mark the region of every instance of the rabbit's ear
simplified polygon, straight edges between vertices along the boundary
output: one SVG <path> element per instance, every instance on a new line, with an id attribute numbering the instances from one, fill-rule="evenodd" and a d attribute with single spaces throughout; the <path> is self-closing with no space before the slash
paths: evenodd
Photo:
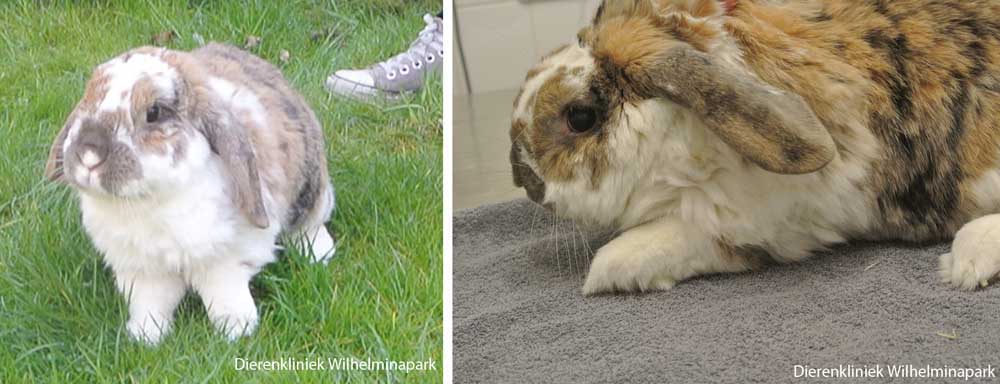
<path id="1" fill-rule="evenodd" d="M 63 148 L 72 126 L 76 120 L 76 113 L 71 113 L 69 117 L 51 145 L 49 155 L 46 163 L 44 175 L 49 181 L 64 181 L 63 155 Z"/>
<path id="2" fill-rule="evenodd" d="M 603 21 L 618 17 L 650 16 L 657 14 L 679 12 L 696 18 L 713 17 L 731 13 L 738 5 L 738 0 L 604 0 L 599 7 L 591 24 L 596 25 Z"/>
<path id="3" fill-rule="evenodd" d="M 675 12 L 682 13 L 695 18 L 705 18 L 721 16 L 733 12 L 738 5 L 738 0 L 654 0 L 656 7 L 660 12 L 671 13 Z"/>
<path id="4" fill-rule="evenodd" d="M 269 221 L 263 200 L 256 156 L 250 138 L 250 131 L 234 117 L 230 112 L 214 108 L 201 111 L 201 123 L 199 128 L 206 138 L 213 152 L 220 157 L 226 169 L 228 179 L 232 188 L 234 202 L 251 223 L 260 228 L 265 228 L 269 227 Z"/>
<path id="5" fill-rule="evenodd" d="M 656 12 L 653 0 L 604 0 L 598 7 L 592 20 L 591 25 L 595 26 L 600 24 L 605 21 L 620 17 L 636 17 L 653 16 Z"/>
<path id="6" fill-rule="evenodd" d="M 803 174 L 820 170 L 835 157 L 836 150 L 833 138 L 800 96 L 770 87 L 748 74 L 717 62 L 711 57 L 687 44 L 679 43 L 666 50 L 642 69 L 633 73 L 633 79 L 642 83 L 641 89 L 651 97 L 663 97 L 693 110 L 709 128 L 737 152 L 768 171 L 785 174 Z"/>

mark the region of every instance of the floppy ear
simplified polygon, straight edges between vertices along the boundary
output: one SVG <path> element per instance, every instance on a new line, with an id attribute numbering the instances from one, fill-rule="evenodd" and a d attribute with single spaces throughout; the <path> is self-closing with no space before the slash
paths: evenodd
<path id="1" fill-rule="evenodd" d="M 642 92 L 654 97 L 663 97 L 692 109 L 711 130 L 736 151 L 764 169 L 772 172 L 786 174 L 802 174 L 819 170 L 834 158 L 836 150 L 832 137 L 800 96 L 768 87 L 750 75 L 716 62 L 708 55 L 696 50 L 691 45 L 680 43 L 664 51 L 637 75 Z"/>
<path id="2" fill-rule="evenodd" d="M 654 12 L 654 5 L 653 1 L 647 0 L 603 0 L 599 6 L 592 21 L 592 25 L 597 25 L 606 20 L 617 17 L 644 16 L 651 16 Z"/>
<path id="3" fill-rule="evenodd" d="M 44 173 L 45 177 L 50 181 L 63 181 L 64 174 L 63 161 L 63 147 L 69 133 L 71 126 L 76 119 L 75 110 L 69 117 L 58 134 L 51 146 Z"/>
<path id="4" fill-rule="evenodd" d="M 212 108 L 211 112 L 202 113 L 200 127 L 214 153 L 220 157 L 226 169 L 228 178 L 233 191 L 234 202 L 248 219 L 251 223 L 260 228 L 265 228 L 269 227 L 269 221 L 263 201 L 260 180 L 258 172 L 256 156 L 250 138 L 250 133 L 232 114 L 227 111 Z"/>

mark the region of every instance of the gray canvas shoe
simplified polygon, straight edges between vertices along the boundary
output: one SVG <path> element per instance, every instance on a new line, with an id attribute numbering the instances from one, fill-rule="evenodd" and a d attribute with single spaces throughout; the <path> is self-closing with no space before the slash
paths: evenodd
<path id="1" fill-rule="evenodd" d="M 338 70 L 326 79 L 325 86 L 330 92 L 351 97 L 365 98 L 380 94 L 390 97 L 396 96 L 402 93 L 420 90 L 429 74 L 441 72 L 444 54 L 443 45 L 443 20 L 426 13 L 423 18 L 426 26 L 407 50 L 385 61 L 360 70 Z"/>

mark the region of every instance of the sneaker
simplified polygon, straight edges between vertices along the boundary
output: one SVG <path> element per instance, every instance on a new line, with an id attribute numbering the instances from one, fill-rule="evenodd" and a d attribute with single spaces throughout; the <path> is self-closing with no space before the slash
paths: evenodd
<path id="1" fill-rule="evenodd" d="M 426 13 L 423 17 L 426 25 L 407 50 L 387 60 L 360 70 L 338 70 L 326 79 L 325 86 L 330 92 L 350 97 L 365 98 L 378 94 L 394 97 L 402 93 L 416 91 L 422 88 L 428 74 L 440 73 L 444 57 L 443 40 L 443 20 Z"/>

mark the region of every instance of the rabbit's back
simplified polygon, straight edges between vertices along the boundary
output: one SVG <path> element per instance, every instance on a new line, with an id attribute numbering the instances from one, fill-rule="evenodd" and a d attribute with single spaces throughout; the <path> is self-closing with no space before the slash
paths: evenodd
<path id="1" fill-rule="evenodd" d="M 243 113 L 237 112 L 235 117 L 249 128 L 263 181 L 282 214 L 283 227 L 286 231 L 300 229 L 311 218 L 328 216 L 328 212 L 322 213 L 314 212 L 320 206 L 319 201 L 328 200 L 327 195 L 332 195 L 326 162 L 323 134 L 319 121 L 302 96 L 289 85 L 279 70 L 265 60 L 232 46 L 211 43 L 191 53 L 202 62 L 212 78 L 208 80 L 209 87 L 231 100 L 234 108 L 242 108 Z"/>
<path id="2" fill-rule="evenodd" d="M 724 26 L 740 48 L 747 66 L 765 81 L 802 95 L 835 137 L 842 161 L 866 164 L 869 175 L 868 188 L 882 219 L 882 230 L 892 237 L 919 240 L 948 237 L 970 218 L 1000 209 L 1000 48 L 1000 1 L 935 1 L 925 0 L 881 1 L 831 0 L 827 1 L 788 1 L 779 6 L 743 2 Z"/>

